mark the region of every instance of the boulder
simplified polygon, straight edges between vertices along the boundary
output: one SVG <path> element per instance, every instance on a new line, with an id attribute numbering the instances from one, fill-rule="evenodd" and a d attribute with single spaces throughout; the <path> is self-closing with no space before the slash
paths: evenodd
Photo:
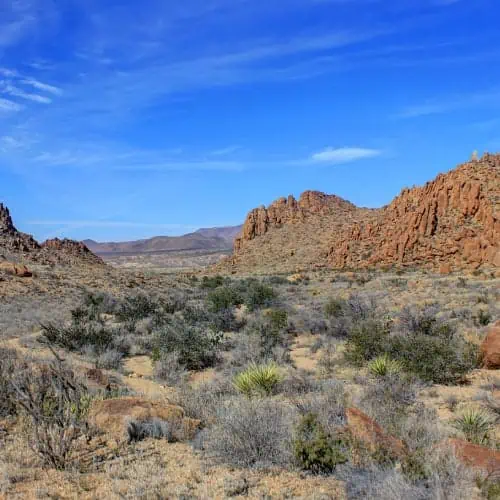
<path id="1" fill-rule="evenodd" d="M 451 447 L 454 451 L 458 460 L 466 466 L 471 467 L 487 474 L 498 473 L 500 472 L 500 451 L 495 450 L 459 439 L 453 438 L 455 439 L 449 439 L 444 442 L 445 445 Z"/>
<path id="2" fill-rule="evenodd" d="M 382 450 L 397 458 L 403 458 L 406 453 L 405 445 L 402 441 L 386 433 L 377 422 L 357 408 L 351 407 L 346 410 L 347 430 L 353 438 L 364 444 L 369 451 L 373 453 Z"/>
<path id="3" fill-rule="evenodd" d="M 126 429 L 129 421 L 147 422 L 156 419 L 166 421 L 171 425 L 177 439 L 182 440 L 192 439 L 200 427 L 200 421 L 186 417 L 183 409 L 176 405 L 156 401 L 152 401 L 139 397 L 123 397 L 98 401 L 94 402 L 89 413 L 89 422 L 118 441 L 122 441 L 127 438 Z"/>
<path id="4" fill-rule="evenodd" d="M 489 369 L 500 369 L 500 321 L 497 321 L 494 325 L 490 327 L 488 333 L 481 346 L 481 354 L 483 367 Z"/>

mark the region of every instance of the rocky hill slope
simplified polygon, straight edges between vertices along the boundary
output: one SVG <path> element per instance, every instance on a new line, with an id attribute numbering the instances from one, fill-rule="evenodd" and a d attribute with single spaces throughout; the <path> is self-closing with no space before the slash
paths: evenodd
<path id="1" fill-rule="evenodd" d="M 235 242 L 233 256 L 220 264 L 218 269 L 239 272 L 307 269 L 316 267 L 355 268 L 394 266 L 421 266 L 446 270 L 457 269 L 500 268 L 500 155 L 485 154 L 482 158 L 461 165 L 421 187 L 405 189 L 388 205 L 379 209 L 360 208 L 336 196 L 306 190 L 298 201 L 291 197 L 279 199 L 267 208 L 263 207 L 252 210 L 248 215 L 239 238 Z"/>
<path id="2" fill-rule="evenodd" d="M 221 250 L 225 251 L 231 249 L 233 245 L 234 239 L 241 230 L 241 226 L 235 226 L 233 227 L 225 227 L 201 229 L 195 232 L 179 236 L 159 236 L 147 239 L 133 241 L 119 242 L 105 242 L 101 243 L 91 240 L 84 240 L 83 243 L 91 250 L 97 254 L 105 256 L 112 254 L 136 254 L 156 252 L 184 251 L 199 250 Z"/>
<path id="3" fill-rule="evenodd" d="M 9 210 L 4 204 L 0 203 L 0 254 L 4 259 L 17 262 L 29 263 L 73 265 L 77 264 L 96 265 L 102 265 L 103 261 L 93 253 L 82 243 L 67 239 L 52 239 L 40 244 L 30 235 L 21 232 L 17 230 L 13 223 Z"/>

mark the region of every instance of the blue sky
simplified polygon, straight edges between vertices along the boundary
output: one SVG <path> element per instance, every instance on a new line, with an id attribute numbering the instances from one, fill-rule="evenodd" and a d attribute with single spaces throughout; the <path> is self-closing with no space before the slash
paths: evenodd
<path id="1" fill-rule="evenodd" d="M 359 205 L 373 207 L 387 204 L 403 187 L 422 183 L 468 159 L 473 151 L 500 151 L 500 6 L 495 0 L 84 0 L 0 0 L 0 199 L 10 207 L 18 227 L 40 239 L 57 236 L 103 240 L 125 240 L 161 234 L 181 234 L 199 227 L 240 224 L 249 209 L 310 188 L 335 193 Z"/>

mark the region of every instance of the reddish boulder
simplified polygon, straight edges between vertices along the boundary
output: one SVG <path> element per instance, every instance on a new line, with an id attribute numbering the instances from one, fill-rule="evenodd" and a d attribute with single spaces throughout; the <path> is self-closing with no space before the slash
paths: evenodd
<path id="1" fill-rule="evenodd" d="M 449 439 L 444 442 L 454 450 L 456 456 L 460 462 L 469 467 L 480 470 L 486 473 L 490 474 L 494 472 L 500 472 L 500 451 L 495 450 L 478 445 L 459 439 Z"/>
<path id="2" fill-rule="evenodd" d="M 451 273 L 451 265 L 448 263 L 443 263 L 439 268 L 439 273 L 443 275 L 446 275 Z"/>
<path id="3" fill-rule="evenodd" d="M 13 274 L 14 274 L 19 277 L 32 277 L 32 272 L 24 265 L 13 265 Z"/>
<path id="4" fill-rule="evenodd" d="M 347 429 L 351 436 L 365 445 L 370 452 L 375 452 L 382 450 L 389 453 L 393 456 L 400 458 L 404 457 L 406 453 L 404 442 L 386 433 L 378 423 L 357 408 L 351 407 L 346 410 L 347 425 Z"/>
<path id="5" fill-rule="evenodd" d="M 492 369 L 500 369 L 500 321 L 498 321 L 491 327 L 490 327 L 489 331 L 481 346 L 481 351 L 482 363 L 485 368 Z"/>

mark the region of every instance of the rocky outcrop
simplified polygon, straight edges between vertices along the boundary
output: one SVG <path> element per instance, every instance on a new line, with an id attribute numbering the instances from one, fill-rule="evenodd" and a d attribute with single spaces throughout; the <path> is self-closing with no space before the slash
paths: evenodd
<path id="1" fill-rule="evenodd" d="M 334 215 L 340 212 L 354 211 L 356 208 L 353 204 L 334 195 L 329 195 L 316 191 L 307 191 L 303 193 L 298 201 L 291 195 L 286 198 L 280 198 L 273 203 L 267 208 L 263 206 L 253 210 L 249 213 L 243 227 L 240 236 L 235 240 L 234 247 L 236 252 L 243 247 L 246 241 L 252 240 L 257 237 L 266 234 L 271 228 L 278 228 L 285 224 L 291 224 L 304 221 L 311 215 L 324 216 Z"/>
<path id="2" fill-rule="evenodd" d="M 374 223 L 357 222 L 347 229 L 332 246 L 327 260 L 335 267 L 364 267 L 380 265 L 422 265 L 430 263 L 435 267 L 440 266 L 444 269 L 475 269 L 481 266 L 500 267 L 500 156 L 485 155 L 482 159 L 462 165 L 447 174 L 441 174 L 433 181 L 420 188 L 406 189 L 387 207 L 379 211 L 378 220 Z"/>
<path id="3" fill-rule="evenodd" d="M 82 243 L 67 239 L 61 240 L 57 239 L 49 240 L 42 244 L 40 244 L 30 235 L 18 231 L 14 225 L 8 208 L 0 202 L 0 253 L 5 254 L 9 261 L 20 261 L 29 263 L 46 264 L 55 264 L 72 265 L 79 264 L 100 265 L 104 264 L 102 260 L 94 254 Z M 22 264 L 13 264 L 15 267 L 15 274 L 19 276 L 31 276 L 31 272 Z"/>
<path id="4" fill-rule="evenodd" d="M 500 321 L 498 321 L 489 329 L 488 333 L 481 346 L 481 355 L 483 367 L 489 369 L 500 369 Z"/>
<path id="5" fill-rule="evenodd" d="M 405 444 L 402 441 L 386 433 L 381 426 L 370 417 L 357 408 L 351 407 L 346 410 L 347 430 L 353 438 L 364 445 L 368 451 L 375 453 L 382 450 L 390 456 L 399 458 L 403 458 L 406 454 Z"/>
<path id="6" fill-rule="evenodd" d="M 233 257 L 224 262 L 219 268 L 229 268 L 233 271 L 272 268 L 278 265 L 285 271 L 326 266 L 340 269 L 394 266 L 420 266 L 431 267 L 445 274 L 458 270 L 483 268 L 500 269 L 500 155 L 485 154 L 482 158 L 466 163 L 420 187 L 405 189 L 388 205 L 379 209 L 359 208 L 339 197 L 314 191 L 305 191 L 298 201 L 291 196 L 277 200 L 267 208 L 261 207 L 251 211 L 247 217 L 240 236 L 235 243 Z"/>
<path id="7" fill-rule="evenodd" d="M 131 421 L 146 424 L 156 420 L 167 423 L 172 440 L 188 440 L 194 437 L 200 426 L 200 421 L 186 417 L 184 411 L 181 407 L 171 404 L 153 401 L 138 397 L 124 397 L 95 401 L 89 413 L 89 422 L 104 432 L 110 435 L 118 442 L 127 438 L 127 429 Z"/>
<path id="8" fill-rule="evenodd" d="M 56 238 L 45 241 L 41 246 L 41 256 L 51 263 L 72 264 L 82 263 L 93 264 L 101 264 L 103 263 L 102 259 L 92 253 L 84 243 L 68 239 L 60 239 Z"/>
<path id="9" fill-rule="evenodd" d="M 499 451 L 459 439 L 448 439 L 445 443 L 445 445 L 453 450 L 458 460 L 467 466 L 477 470 L 486 474 L 496 474 L 500 473 L 500 451 Z"/>

